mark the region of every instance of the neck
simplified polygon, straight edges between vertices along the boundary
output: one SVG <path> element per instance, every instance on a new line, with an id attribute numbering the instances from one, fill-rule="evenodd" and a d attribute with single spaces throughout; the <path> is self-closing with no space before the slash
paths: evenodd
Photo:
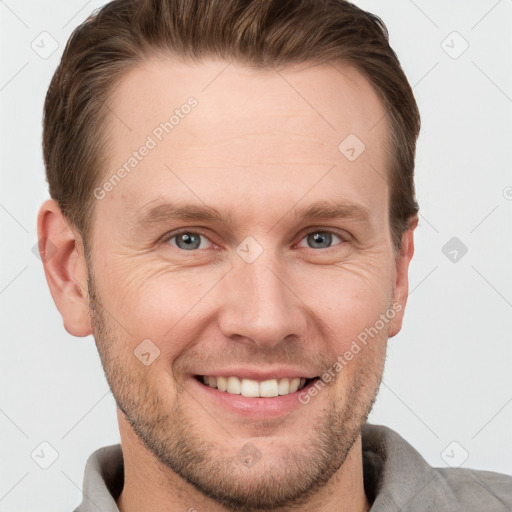
<path id="1" fill-rule="evenodd" d="M 194 512 L 206 510 L 210 512 L 229 512 L 229 510 L 204 495 L 169 468 L 163 465 L 141 442 L 123 417 L 122 413 L 118 413 L 124 464 L 124 488 L 116 502 L 120 512 L 148 512 L 156 510 L 167 512 L 179 510 Z M 322 488 L 305 503 L 299 506 L 274 509 L 274 512 L 304 511 L 309 512 L 320 510 L 324 512 L 367 512 L 371 509 L 364 492 L 361 437 L 360 435 L 351 448 L 343 465 Z"/>

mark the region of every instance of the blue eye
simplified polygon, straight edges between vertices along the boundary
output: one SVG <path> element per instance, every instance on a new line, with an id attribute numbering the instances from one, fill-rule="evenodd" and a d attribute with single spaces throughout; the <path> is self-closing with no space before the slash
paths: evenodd
<path id="1" fill-rule="evenodd" d="M 208 248 L 210 241 L 206 236 L 196 232 L 190 231 L 182 231 L 171 235 L 166 238 L 166 243 L 170 244 L 179 249 L 187 251 L 191 251 Z M 319 230 L 311 232 L 301 240 L 299 246 L 317 249 L 323 249 L 330 248 L 337 238 L 339 242 L 333 245 L 338 245 L 346 241 L 339 235 L 331 231 Z M 307 245 L 303 245 L 304 240 Z"/>
<path id="2" fill-rule="evenodd" d="M 332 247 L 333 236 L 337 238 L 342 242 L 343 242 L 342 238 L 338 235 L 332 232 L 318 230 L 320 231 L 313 231 L 303 238 L 308 243 L 308 247 L 313 248 L 318 248 L 322 249 Z"/>
<path id="3" fill-rule="evenodd" d="M 179 233 L 175 234 L 168 238 L 168 243 L 171 243 L 172 240 L 176 240 L 176 243 L 170 245 L 174 245 L 180 249 L 189 251 L 205 247 L 201 247 L 201 237 L 207 240 L 205 236 L 198 233 L 193 232 L 189 231 L 184 231 Z"/>

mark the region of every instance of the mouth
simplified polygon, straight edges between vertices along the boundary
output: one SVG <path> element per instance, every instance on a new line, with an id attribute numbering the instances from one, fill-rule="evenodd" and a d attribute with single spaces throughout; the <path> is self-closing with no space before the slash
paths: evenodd
<path id="1" fill-rule="evenodd" d="M 303 395 L 309 393 L 309 389 L 321 380 L 320 376 L 314 377 L 295 376 L 287 370 L 289 377 L 280 376 L 275 378 L 270 373 L 259 379 L 248 378 L 241 375 L 230 375 L 226 372 L 222 375 L 208 375 L 192 374 L 189 378 L 190 389 L 201 403 L 205 404 L 207 410 L 214 411 L 228 415 L 234 422 L 241 418 L 251 421 L 279 419 L 302 407 L 307 406 L 311 412 L 325 405 L 324 399 L 316 400 L 310 403 L 309 400 L 305 401 Z M 243 373 L 258 377 L 249 369 Z M 299 421 L 303 421 L 302 415 L 298 417 Z M 284 369 L 279 373 L 285 373 Z"/>
<path id="2" fill-rule="evenodd" d="M 319 379 L 319 377 L 309 378 L 302 377 L 288 378 L 270 379 L 262 381 L 234 376 L 224 377 L 225 376 L 195 375 L 194 378 L 202 385 L 216 390 L 229 395 L 240 395 L 247 398 L 274 398 L 295 395 L 311 385 Z"/>

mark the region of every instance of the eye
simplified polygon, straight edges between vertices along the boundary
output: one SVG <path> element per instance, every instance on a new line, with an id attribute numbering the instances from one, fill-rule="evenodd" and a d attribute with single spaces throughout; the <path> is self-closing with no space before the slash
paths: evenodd
<path id="1" fill-rule="evenodd" d="M 308 248 L 318 248 L 323 249 L 331 247 L 333 242 L 333 237 L 337 238 L 341 243 L 345 240 L 339 235 L 335 233 L 330 231 L 317 230 L 310 233 L 300 241 L 305 240 Z M 300 244 L 299 244 L 301 246 L 305 246 Z"/>
<path id="2" fill-rule="evenodd" d="M 165 238 L 164 242 L 181 250 L 190 251 L 201 249 L 207 249 L 212 242 L 203 234 L 197 232 L 184 230 L 179 232 L 170 234 Z M 341 235 L 327 230 L 317 230 L 309 233 L 300 241 L 299 246 L 317 249 L 327 249 L 333 246 L 333 241 L 339 240 L 334 245 L 339 245 L 346 241 Z"/>
<path id="3" fill-rule="evenodd" d="M 166 243 L 167 243 L 176 247 L 183 250 L 190 251 L 197 249 L 205 249 L 204 244 L 201 239 L 205 239 L 209 244 L 210 242 L 207 237 L 199 233 L 194 232 L 190 231 L 181 231 L 181 232 L 172 234 L 166 238 Z M 175 243 L 171 243 L 174 241 L 175 239 Z"/>

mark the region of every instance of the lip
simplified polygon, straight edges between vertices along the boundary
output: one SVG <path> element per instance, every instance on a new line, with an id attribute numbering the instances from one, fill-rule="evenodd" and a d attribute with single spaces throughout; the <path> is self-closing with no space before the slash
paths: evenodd
<path id="1" fill-rule="evenodd" d="M 210 368 L 203 371 L 199 371 L 193 375 L 208 376 L 219 376 L 226 377 L 235 376 L 241 379 L 245 378 L 255 380 L 260 382 L 262 381 L 274 379 L 287 378 L 291 379 L 297 377 L 311 379 L 319 376 L 321 374 L 308 370 L 280 366 L 282 367 L 266 368 L 264 371 L 253 367 L 238 367 L 226 368 L 215 370 Z"/>
<path id="2" fill-rule="evenodd" d="M 304 404 L 299 401 L 299 395 L 307 391 L 310 386 L 314 385 L 315 380 L 311 381 L 302 389 L 290 394 L 273 397 L 245 397 L 241 395 L 233 394 L 213 388 L 202 383 L 193 376 L 189 378 L 190 385 L 198 392 L 199 396 L 204 396 L 206 400 L 212 401 L 220 408 L 245 417 L 262 419 L 276 418 L 290 413 Z"/>

